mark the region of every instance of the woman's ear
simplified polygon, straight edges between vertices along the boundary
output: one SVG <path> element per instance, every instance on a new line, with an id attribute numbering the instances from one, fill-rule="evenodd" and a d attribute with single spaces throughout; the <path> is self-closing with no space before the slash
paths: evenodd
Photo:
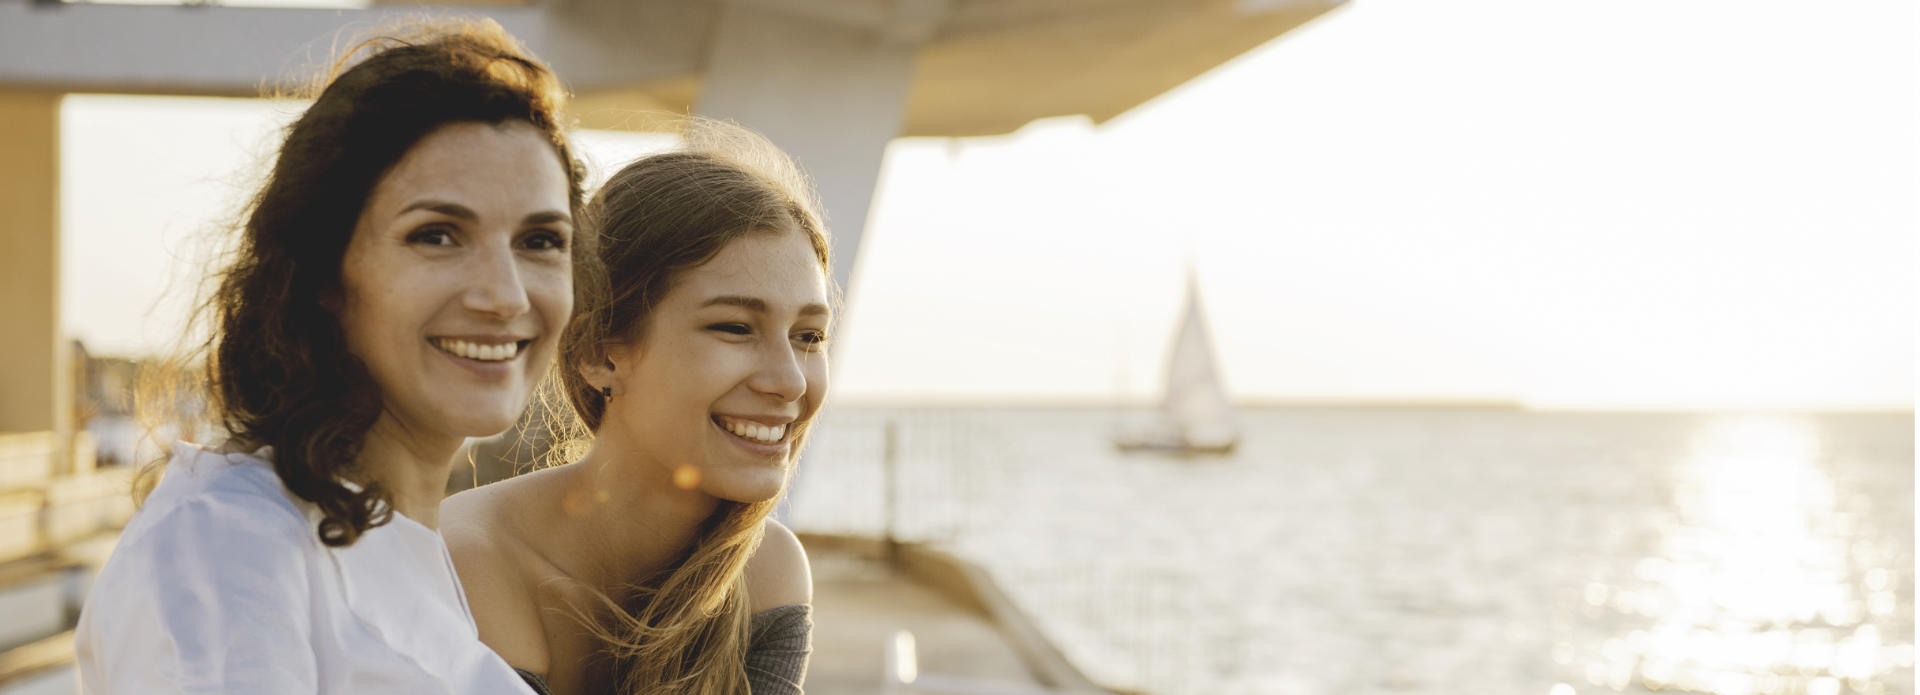
<path id="1" fill-rule="evenodd" d="M 618 343 L 605 343 L 591 354 L 582 358 L 580 364 L 576 367 L 583 378 L 590 386 L 597 390 L 614 389 L 617 393 L 620 389 L 619 381 L 626 364 L 630 364 L 632 358 L 626 346 Z"/>
<path id="2" fill-rule="evenodd" d="M 577 369 L 586 383 L 598 391 L 614 387 L 618 380 L 618 367 L 610 354 L 603 349 L 596 354 L 582 360 Z"/>

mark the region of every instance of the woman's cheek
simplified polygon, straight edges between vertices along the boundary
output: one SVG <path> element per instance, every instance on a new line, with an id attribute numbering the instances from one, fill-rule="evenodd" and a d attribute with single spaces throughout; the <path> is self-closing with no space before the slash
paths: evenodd
<path id="1" fill-rule="evenodd" d="M 823 354 L 811 361 L 807 376 L 807 399 L 816 407 L 823 401 L 828 391 L 830 381 L 829 377 L 830 367 Z"/>
<path id="2" fill-rule="evenodd" d="M 564 328 L 573 311 L 573 291 L 570 264 L 561 263 L 539 269 L 534 276 L 538 279 L 529 289 L 537 295 L 532 300 L 538 303 L 543 327 L 547 334 L 556 338 Z"/>

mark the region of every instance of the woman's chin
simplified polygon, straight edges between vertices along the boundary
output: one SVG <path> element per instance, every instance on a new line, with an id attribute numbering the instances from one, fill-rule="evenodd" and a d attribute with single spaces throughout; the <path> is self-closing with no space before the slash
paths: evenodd
<path id="1" fill-rule="evenodd" d="M 737 503 L 750 504 L 775 500 L 783 493 L 786 480 L 785 472 L 757 471 L 729 471 L 701 485 L 703 491 L 716 498 Z"/>
<path id="2" fill-rule="evenodd" d="M 530 393 L 518 393 L 519 389 L 469 389 L 447 388 L 434 399 L 431 410 L 447 433 L 472 438 L 492 437 L 508 430 L 519 420 L 530 400 Z"/>
<path id="3" fill-rule="evenodd" d="M 467 438 L 486 438 L 495 436 L 507 431 L 515 424 L 518 418 L 518 413 L 509 414 L 500 412 L 484 413 L 469 411 L 451 415 L 448 419 L 450 432 Z"/>

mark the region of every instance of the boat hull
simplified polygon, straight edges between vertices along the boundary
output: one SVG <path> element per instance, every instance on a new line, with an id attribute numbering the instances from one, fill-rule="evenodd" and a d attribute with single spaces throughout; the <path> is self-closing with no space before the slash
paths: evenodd
<path id="1" fill-rule="evenodd" d="M 1123 453 L 1154 454 L 1184 458 L 1193 457 L 1222 457 L 1232 455 L 1237 447 L 1237 441 L 1204 444 L 1176 441 L 1126 440 L 1118 440 L 1114 442 L 1115 449 Z"/>

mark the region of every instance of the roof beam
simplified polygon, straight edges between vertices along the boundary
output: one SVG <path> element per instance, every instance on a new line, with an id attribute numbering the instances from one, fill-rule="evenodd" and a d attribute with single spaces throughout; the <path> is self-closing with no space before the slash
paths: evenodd
<path id="1" fill-rule="evenodd" d="M 407 10 L 368 10 L 112 5 L 12 2 L 0 0 L 0 85 L 12 87 L 46 87 L 69 91 L 207 94 L 253 96 L 266 89 L 301 86 L 331 61 L 336 42 L 352 41 L 354 28 L 369 28 L 390 15 L 405 14 Z M 490 7 L 487 13 L 516 35 L 537 34 L 544 20 L 539 9 Z M 476 14 L 458 7 L 435 7 L 434 11 L 447 15 Z"/>
<path id="2" fill-rule="evenodd" d="M 336 52 L 390 18 L 412 16 L 493 18 L 553 67 L 574 91 L 592 91 L 697 71 L 715 7 L 703 2 L 588 2 L 525 6 L 393 5 L 360 10 L 240 7 L 65 4 L 0 0 L 0 87 L 52 89 L 62 91 L 254 96 L 277 89 L 305 86 L 329 66 Z"/>

